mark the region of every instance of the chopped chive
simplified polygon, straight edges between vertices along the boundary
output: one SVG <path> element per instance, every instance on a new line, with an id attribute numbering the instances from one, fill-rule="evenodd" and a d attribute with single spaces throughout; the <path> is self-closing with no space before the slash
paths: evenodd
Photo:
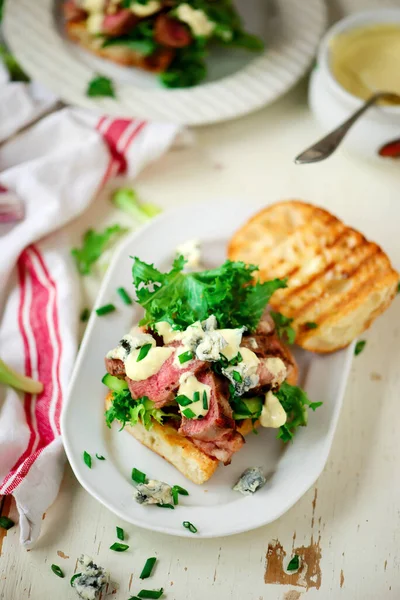
<path id="1" fill-rule="evenodd" d="M 243 358 L 240 352 L 237 355 L 237 362 L 238 364 L 242 362 L 243 360 Z"/>
<path id="2" fill-rule="evenodd" d="M 4 529 L 8 530 L 15 525 L 14 521 L 13 521 L 9 518 L 5 516 L 1 516 L 0 519 L 0 527 Z"/>
<path id="3" fill-rule="evenodd" d="M 175 398 L 177 403 L 181 406 L 187 406 L 190 404 L 192 404 L 192 400 L 186 396 L 184 395 L 180 395 Z"/>
<path id="4" fill-rule="evenodd" d="M 124 530 L 121 528 L 117 526 L 116 528 L 117 538 L 122 541 L 124 541 Z"/>
<path id="5" fill-rule="evenodd" d="M 104 456 L 100 455 L 99 456 L 96 452 L 96 457 L 97 459 L 102 461 L 106 460 Z"/>
<path id="6" fill-rule="evenodd" d="M 237 371 L 235 369 L 232 373 L 232 375 L 233 379 L 237 382 L 242 383 L 242 378 L 241 374 Z"/>
<path id="7" fill-rule="evenodd" d="M 65 576 L 63 572 L 59 566 L 54 564 L 52 564 L 51 567 L 51 569 L 55 575 L 56 574 L 58 577 L 62 578 L 66 577 Z"/>
<path id="8" fill-rule="evenodd" d="M 298 555 L 294 555 L 291 559 L 287 566 L 287 571 L 295 571 L 299 569 L 300 564 L 300 560 Z"/>
<path id="9" fill-rule="evenodd" d="M 198 391 L 194 392 L 193 398 L 193 402 L 197 402 L 200 401 L 200 393 L 201 392 Z"/>
<path id="10" fill-rule="evenodd" d="M 83 456 L 84 461 L 86 465 L 90 468 L 92 467 L 92 460 L 91 456 L 88 452 L 84 451 Z"/>
<path id="11" fill-rule="evenodd" d="M 122 552 L 126 551 L 129 547 L 129 545 L 125 544 L 121 544 L 117 542 L 114 542 L 110 547 L 110 549 L 115 551 L 118 552 Z"/>
<path id="12" fill-rule="evenodd" d="M 362 340 L 358 341 L 355 347 L 355 351 L 354 352 L 355 356 L 357 356 L 363 351 L 366 344 L 366 340 Z"/>
<path id="13" fill-rule="evenodd" d="M 139 362 L 145 358 L 149 352 L 152 347 L 152 344 L 148 343 L 150 344 L 146 344 L 140 348 L 140 350 L 139 354 L 137 358 L 137 362 Z"/>
<path id="14" fill-rule="evenodd" d="M 183 409 L 182 413 L 185 417 L 189 419 L 193 419 L 196 415 L 190 408 L 188 408 L 184 410 Z"/>
<path id="15" fill-rule="evenodd" d="M 156 557 L 150 557 L 152 558 L 148 558 L 146 562 L 140 575 L 140 579 L 145 579 L 150 577 L 153 569 L 156 562 Z"/>
<path id="16" fill-rule="evenodd" d="M 193 354 L 190 350 L 179 355 L 178 356 L 178 357 L 180 364 L 187 362 L 193 358 Z"/>
<path id="17" fill-rule="evenodd" d="M 173 503 L 175 506 L 178 505 L 179 501 L 178 496 L 178 491 L 173 487 L 171 490 L 171 494 L 173 498 Z"/>
<path id="18" fill-rule="evenodd" d="M 81 313 L 80 317 L 80 321 L 83 322 L 87 322 L 90 316 L 90 311 L 88 308 L 84 308 Z"/>
<path id="19" fill-rule="evenodd" d="M 400 283 L 399 281 L 397 288 L 397 293 L 400 293 Z"/>
<path id="20" fill-rule="evenodd" d="M 130 305 L 132 304 L 132 300 L 129 295 L 123 287 L 121 287 L 117 289 L 117 292 L 125 304 Z"/>
<path id="21" fill-rule="evenodd" d="M 189 492 L 185 489 L 178 485 L 174 485 L 172 489 L 175 489 L 178 493 L 179 494 L 187 496 L 189 495 Z"/>
<path id="22" fill-rule="evenodd" d="M 138 598 L 153 599 L 157 600 L 158 599 L 163 595 L 163 588 L 160 588 L 160 590 L 141 590 L 138 594 Z"/>
<path id="23" fill-rule="evenodd" d="M 81 573 L 76 573 L 78 574 L 74 574 L 71 578 L 70 580 L 70 584 L 73 588 L 73 583 L 75 580 L 76 579 L 81 576 Z"/>
<path id="24" fill-rule="evenodd" d="M 96 309 L 96 311 L 95 311 L 98 316 L 102 316 L 107 314 L 116 310 L 116 307 L 112 304 L 107 304 Z"/>
<path id="25" fill-rule="evenodd" d="M 133 467 L 131 476 L 132 480 L 138 483 L 146 483 L 146 475 L 142 472 L 139 470 Z"/>
<path id="26" fill-rule="evenodd" d="M 172 504 L 164 503 L 157 503 L 156 506 L 164 508 L 174 509 L 174 506 Z"/>
<path id="27" fill-rule="evenodd" d="M 306 322 L 305 325 L 305 327 L 309 330 L 315 329 L 318 328 L 318 324 L 314 322 Z"/>
<path id="28" fill-rule="evenodd" d="M 196 527 L 191 523 L 189 521 L 185 521 L 181 524 L 183 524 L 183 526 L 191 532 L 193 533 L 197 533 L 198 531 Z"/>
<path id="29" fill-rule="evenodd" d="M 204 410 L 208 410 L 208 402 L 207 393 L 205 389 L 203 392 L 202 404 L 203 402 L 203 408 Z"/>

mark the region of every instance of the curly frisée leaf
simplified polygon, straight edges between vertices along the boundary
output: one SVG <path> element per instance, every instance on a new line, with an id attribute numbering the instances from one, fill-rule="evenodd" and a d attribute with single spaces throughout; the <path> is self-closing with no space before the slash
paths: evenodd
<path id="1" fill-rule="evenodd" d="M 311 402 L 308 397 L 305 391 L 299 387 L 291 385 L 284 381 L 279 390 L 275 393 L 287 415 L 287 422 L 279 428 L 278 436 L 282 441 L 287 442 L 293 438 L 299 426 L 306 426 L 308 421 L 308 407 L 314 411 L 324 403 L 320 402 Z"/>
<path id="2" fill-rule="evenodd" d="M 147 264 L 135 257 L 132 272 L 138 302 L 145 310 L 145 315 L 139 324 L 150 325 L 160 321 L 166 321 L 180 329 L 184 329 L 198 320 L 204 320 L 214 314 L 220 328 L 234 328 L 245 327 L 250 331 L 255 329 L 267 304 L 275 290 L 286 287 L 286 281 L 278 279 L 262 283 L 257 282 L 253 285 L 254 273 L 258 270 L 256 266 L 227 260 L 224 264 L 217 268 L 200 272 L 183 273 L 185 261 L 182 255 L 175 259 L 171 271 L 163 274 L 151 264 Z"/>
<path id="3" fill-rule="evenodd" d="M 140 421 L 148 431 L 152 427 L 152 419 L 161 424 L 164 417 L 170 416 L 161 409 L 156 409 L 153 402 L 146 396 L 134 401 L 128 388 L 119 392 L 112 392 L 112 404 L 105 414 L 107 427 L 110 427 L 114 420 L 118 420 L 122 425 L 123 429 L 126 424 L 135 425 Z"/>

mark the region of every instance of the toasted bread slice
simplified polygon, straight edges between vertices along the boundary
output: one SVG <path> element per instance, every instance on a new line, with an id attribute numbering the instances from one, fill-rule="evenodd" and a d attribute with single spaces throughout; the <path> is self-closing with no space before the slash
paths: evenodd
<path id="1" fill-rule="evenodd" d="M 89 51 L 102 58 L 107 59 L 124 66 L 138 67 L 145 70 L 153 72 L 161 72 L 165 71 L 171 62 L 174 56 L 174 49 L 164 48 L 157 51 L 151 56 L 144 56 L 124 45 L 114 45 L 103 47 L 103 38 L 94 36 L 88 32 L 84 21 L 65 23 L 65 30 L 69 39 Z"/>
<path id="2" fill-rule="evenodd" d="M 262 210 L 248 221 L 231 239 L 228 250 L 230 260 L 239 260 L 259 266 L 258 278 L 263 281 L 278 277 L 288 277 L 288 288 L 277 291 L 270 300 L 272 308 L 293 319 L 292 325 L 296 332 L 296 343 L 308 350 L 324 353 L 332 352 L 346 346 L 370 326 L 374 319 L 388 307 L 396 293 L 399 276 L 392 266 L 389 259 L 379 246 L 369 241 L 359 232 L 347 226 L 327 211 L 304 202 L 293 200 L 274 204 Z M 309 329 L 308 323 L 316 324 L 313 329 Z"/>

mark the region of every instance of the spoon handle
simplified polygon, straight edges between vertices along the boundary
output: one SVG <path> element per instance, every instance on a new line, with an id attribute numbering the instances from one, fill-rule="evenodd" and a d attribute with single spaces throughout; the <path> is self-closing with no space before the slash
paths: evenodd
<path id="1" fill-rule="evenodd" d="M 336 149 L 352 126 L 366 110 L 376 102 L 380 98 L 382 94 L 374 94 L 351 116 L 347 120 L 334 130 L 295 158 L 295 164 L 305 164 L 319 162 L 330 156 Z"/>

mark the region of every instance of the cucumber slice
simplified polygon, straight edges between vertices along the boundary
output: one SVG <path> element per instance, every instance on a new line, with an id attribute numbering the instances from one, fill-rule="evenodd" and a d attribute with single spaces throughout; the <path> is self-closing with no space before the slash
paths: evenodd
<path id="1" fill-rule="evenodd" d="M 105 385 L 111 390 L 115 392 L 120 392 L 124 390 L 128 389 L 128 384 L 125 380 L 121 379 L 118 378 L 107 373 L 102 379 L 102 383 Z"/>
<path id="2" fill-rule="evenodd" d="M 260 416 L 262 409 L 263 401 L 261 397 L 255 397 L 253 398 L 242 399 L 237 411 L 233 413 L 233 417 L 235 420 L 239 420 L 251 418 L 257 418 Z"/>

